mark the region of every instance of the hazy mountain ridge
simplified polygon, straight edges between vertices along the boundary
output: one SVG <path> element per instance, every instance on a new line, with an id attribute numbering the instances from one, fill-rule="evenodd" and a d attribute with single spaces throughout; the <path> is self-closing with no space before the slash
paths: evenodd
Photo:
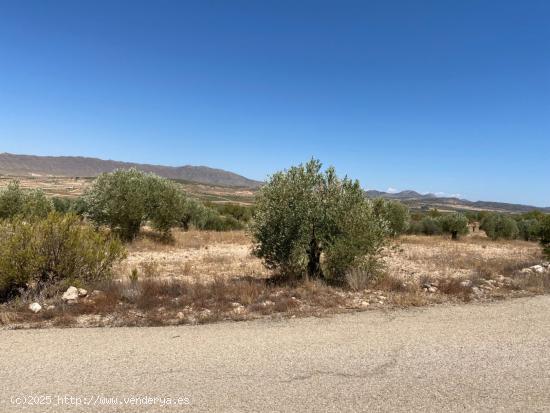
<path id="1" fill-rule="evenodd" d="M 539 207 L 527 205 L 487 201 L 471 201 L 464 199 L 453 197 L 439 197 L 431 193 L 425 194 L 421 194 L 415 191 L 407 190 L 395 193 L 390 193 L 374 190 L 367 190 L 366 195 L 371 198 L 377 198 L 396 199 L 408 205 L 413 208 L 422 209 L 430 209 L 434 208 L 456 210 L 485 210 L 516 213 L 528 212 L 538 210 L 543 212 L 550 213 L 550 207 Z"/>
<path id="2" fill-rule="evenodd" d="M 151 172 L 170 179 L 177 179 L 205 184 L 250 188 L 258 188 L 262 183 L 228 171 L 202 166 L 192 166 L 188 165 L 176 167 L 106 160 L 96 158 L 75 156 L 44 156 L 20 155 L 5 153 L 0 153 L 0 174 L 18 176 L 37 176 L 94 177 L 105 172 L 111 172 L 117 169 L 135 168 L 147 172 Z"/>

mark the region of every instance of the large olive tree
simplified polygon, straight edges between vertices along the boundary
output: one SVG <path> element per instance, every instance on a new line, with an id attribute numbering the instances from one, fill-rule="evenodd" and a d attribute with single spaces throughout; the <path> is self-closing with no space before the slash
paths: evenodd
<path id="1" fill-rule="evenodd" d="M 321 164 L 317 159 L 274 174 L 260 190 L 256 200 L 255 211 L 251 226 L 251 231 L 255 240 L 255 254 L 262 259 L 269 268 L 278 269 L 285 273 L 301 275 L 306 274 L 312 277 L 323 277 L 342 278 L 347 270 L 366 262 L 371 263 L 380 251 L 388 234 L 388 226 L 386 222 L 375 215 L 371 201 L 367 200 L 357 181 L 337 178 L 334 168 L 328 168 L 323 173 Z"/>
<path id="2" fill-rule="evenodd" d="M 515 239 L 519 234 L 518 225 L 514 219 L 507 215 L 494 213 L 496 214 L 491 214 L 485 217 L 482 222 L 480 228 L 484 230 L 489 238 L 494 240 L 501 239 Z"/>
<path id="3" fill-rule="evenodd" d="M 172 227 L 177 226 L 182 215 L 185 202 L 184 194 L 173 182 L 155 175 L 139 171 L 135 169 L 128 170 L 118 170 L 100 175 L 94 182 L 84 196 L 87 210 L 87 216 L 98 225 L 106 225 L 126 240 L 131 240 L 138 234 L 141 226 L 146 221 L 150 221 L 153 227 L 167 235 Z"/>

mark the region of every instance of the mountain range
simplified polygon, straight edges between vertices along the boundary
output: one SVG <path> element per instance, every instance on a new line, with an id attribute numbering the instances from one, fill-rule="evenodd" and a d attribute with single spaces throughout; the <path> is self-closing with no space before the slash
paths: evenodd
<path id="1" fill-rule="evenodd" d="M 204 184 L 253 189 L 261 186 L 262 182 L 256 181 L 228 171 L 202 166 L 192 166 L 188 165 L 176 167 L 105 160 L 87 157 L 63 156 L 37 156 L 0 153 L 0 174 L 14 176 L 94 177 L 106 172 L 111 172 L 117 169 L 135 168 L 146 172 L 150 172 L 168 178 Z"/>
<path id="2" fill-rule="evenodd" d="M 245 197 L 253 197 L 253 192 L 261 186 L 264 182 L 253 180 L 229 171 L 203 166 L 193 166 L 187 165 L 178 167 L 114 161 L 88 157 L 72 156 L 40 156 L 0 153 L 0 175 L 35 178 L 62 177 L 95 177 L 102 173 L 120 169 L 134 168 L 147 172 L 151 172 L 164 177 L 194 184 L 210 185 L 220 187 L 226 187 L 238 197 L 243 195 L 239 189 L 246 189 Z M 380 197 L 399 200 L 415 210 L 426 210 L 436 208 L 442 210 L 486 210 L 504 212 L 519 213 L 537 210 L 550 213 L 550 207 L 542 208 L 526 205 L 496 202 L 480 201 L 471 201 L 454 197 L 440 197 L 432 193 L 424 194 L 411 190 L 394 193 L 372 190 L 367 190 L 366 195 L 372 198 Z M 224 191 L 224 197 L 229 196 Z"/>
<path id="3" fill-rule="evenodd" d="M 436 208 L 442 210 L 483 210 L 514 213 L 520 213 L 538 210 L 543 212 L 550 213 L 550 207 L 543 208 L 527 205 L 498 202 L 484 201 L 471 201 L 454 197 L 439 197 L 432 193 L 422 194 L 412 190 L 407 190 L 395 193 L 391 193 L 374 190 L 369 190 L 365 192 L 369 198 L 377 198 L 396 199 L 406 204 L 411 208 L 424 210 Z"/>

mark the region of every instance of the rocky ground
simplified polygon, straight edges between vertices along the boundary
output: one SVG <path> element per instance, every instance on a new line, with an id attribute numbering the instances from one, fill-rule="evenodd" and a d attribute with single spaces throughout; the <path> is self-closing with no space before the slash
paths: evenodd
<path id="1" fill-rule="evenodd" d="M 496 242 L 477 235 L 454 242 L 441 237 L 406 236 L 401 238 L 386 252 L 387 276 L 365 289 L 352 290 L 317 282 L 278 283 L 252 254 L 250 240 L 244 232 L 214 233 L 192 231 L 176 234 L 174 243 L 164 244 L 144 236 L 129 247 L 129 257 L 117 268 L 118 277 L 110 282 L 87 287 L 87 291 L 76 284 L 55 298 L 31 297 L 0 306 L 0 325 L 4 328 L 22 328 L 64 326 L 129 326 L 195 324 L 225 320 L 245 320 L 259 318 L 318 316 L 344 312 L 476 301 L 481 302 L 550 292 L 550 266 L 542 258 L 538 244 L 518 241 Z"/>

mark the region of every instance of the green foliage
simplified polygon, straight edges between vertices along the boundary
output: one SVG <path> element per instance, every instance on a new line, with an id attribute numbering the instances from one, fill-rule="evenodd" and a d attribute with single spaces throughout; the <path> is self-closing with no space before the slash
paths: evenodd
<path id="1" fill-rule="evenodd" d="M 400 235 L 406 232 L 410 223 L 410 219 L 409 208 L 401 202 L 392 200 L 386 200 L 378 197 L 377 199 L 373 200 L 374 212 L 377 218 L 387 221 L 389 227 L 390 235 L 395 236 Z"/>
<path id="2" fill-rule="evenodd" d="M 313 277 L 329 277 L 342 280 L 347 271 L 367 261 L 371 262 L 379 253 L 389 232 L 387 223 L 376 216 L 372 203 L 366 200 L 358 182 L 346 178 L 342 180 L 337 177 L 333 167 L 321 172 L 321 163 L 315 159 L 307 163 L 273 175 L 258 193 L 254 215 L 251 225 L 251 231 L 255 241 L 254 253 L 262 259 L 269 268 L 279 269 L 285 273 L 300 275 L 307 274 Z M 322 253 L 325 258 L 323 267 L 321 261 Z"/>
<path id="3" fill-rule="evenodd" d="M 540 232 L 540 241 L 543 248 L 545 254 L 548 259 L 550 259 L 550 215 L 546 215 L 541 221 Z"/>
<path id="4" fill-rule="evenodd" d="M 87 216 L 98 225 L 106 225 L 126 240 L 131 240 L 138 234 L 141 226 L 146 220 L 150 220 L 153 227 L 163 233 L 167 235 L 171 228 L 179 224 L 184 211 L 185 197 L 176 184 L 164 178 L 132 169 L 127 170 L 117 170 L 113 172 L 100 175 L 85 194 Z"/>
<path id="5" fill-rule="evenodd" d="M 52 203 L 45 195 L 42 190 L 24 190 L 20 188 L 18 181 L 14 181 L 9 184 L 7 188 L 0 191 L 0 219 L 7 219 L 19 216 L 28 219 L 38 219 L 46 217 L 53 208 Z"/>
<path id="6" fill-rule="evenodd" d="M 443 232 L 451 234 L 453 240 L 457 240 L 459 235 L 468 234 L 468 220 L 463 214 L 459 213 L 451 213 L 438 218 Z"/>
<path id="7" fill-rule="evenodd" d="M 233 218 L 238 221 L 242 222 L 243 224 L 248 223 L 251 219 L 253 215 L 253 207 L 251 206 L 237 204 L 231 203 L 225 203 L 221 204 L 217 203 L 207 203 L 206 207 L 209 207 L 217 211 L 220 215 Z"/>
<path id="8" fill-rule="evenodd" d="M 501 239 L 514 239 L 518 237 L 519 233 L 518 226 L 515 220 L 510 217 L 510 216 L 502 214 L 490 214 L 483 219 L 480 228 L 484 230 L 489 238 L 494 240 Z"/>
<path id="9" fill-rule="evenodd" d="M 71 210 L 72 204 L 72 203 L 71 199 L 64 197 L 53 197 L 52 200 L 53 210 L 60 213 L 67 213 Z"/>
<path id="10" fill-rule="evenodd" d="M 224 231 L 244 229 L 245 224 L 230 214 L 226 215 L 222 215 L 219 211 L 220 210 L 224 211 L 226 209 L 206 206 L 198 201 L 190 198 L 185 201 L 179 220 L 179 224 L 184 230 L 188 230 L 191 225 L 195 228 L 201 230 Z"/>
<path id="11" fill-rule="evenodd" d="M 541 225 L 538 219 L 532 219 L 523 219 L 517 222 L 518 229 L 520 238 L 526 241 L 535 241 L 539 239 L 541 229 Z"/>
<path id="12" fill-rule="evenodd" d="M 81 197 L 76 198 L 58 197 L 52 197 L 53 210 L 60 213 L 74 213 L 80 216 L 84 216 L 86 212 L 87 208 L 86 201 Z"/>
<path id="13" fill-rule="evenodd" d="M 3 221 L 0 230 L 0 298 L 4 299 L 14 295 L 19 289 L 33 288 L 38 291 L 47 286 L 54 285 L 64 280 L 76 280 L 84 282 L 109 278 L 113 264 L 125 256 L 125 251 L 120 242 L 103 232 L 94 230 L 92 227 L 82 224 L 80 218 L 73 214 L 60 214 L 52 211 L 45 219 L 29 222 L 19 218 Z"/>
<path id="14" fill-rule="evenodd" d="M 422 233 L 426 235 L 439 235 L 443 233 L 443 229 L 440 220 L 436 219 L 433 218 L 428 216 L 428 217 L 423 218 L 421 222 L 422 229 Z"/>

